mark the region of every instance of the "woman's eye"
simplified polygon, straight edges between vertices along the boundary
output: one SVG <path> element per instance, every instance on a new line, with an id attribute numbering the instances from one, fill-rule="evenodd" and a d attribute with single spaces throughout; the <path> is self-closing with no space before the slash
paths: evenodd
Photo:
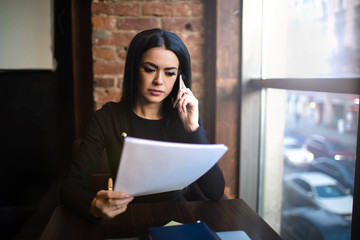
<path id="1" fill-rule="evenodd" d="M 172 76 L 176 75 L 176 73 L 174 72 L 166 72 L 166 75 L 171 77 Z"/>
<path id="2" fill-rule="evenodd" d="M 155 70 L 151 68 L 147 67 L 144 67 L 144 71 L 148 73 L 154 72 Z"/>

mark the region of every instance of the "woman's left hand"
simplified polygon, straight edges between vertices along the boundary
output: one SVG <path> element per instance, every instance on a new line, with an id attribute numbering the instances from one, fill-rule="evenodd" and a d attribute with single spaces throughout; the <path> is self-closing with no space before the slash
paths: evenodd
<path id="1" fill-rule="evenodd" d="M 194 95 L 188 87 L 187 89 L 183 81 L 182 84 L 183 88 L 179 90 L 177 97 L 178 101 L 177 105 L 175 106 L 178 110 L 179 115 L 182 122 L 186 131 L 188 132 L 192 132 L 196 131 L 199 127 L 199 114 L 198 101 Z"/>

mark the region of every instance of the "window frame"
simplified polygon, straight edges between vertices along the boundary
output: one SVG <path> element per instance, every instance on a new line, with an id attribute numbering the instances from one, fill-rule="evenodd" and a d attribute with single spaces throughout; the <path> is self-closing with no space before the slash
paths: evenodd
<path id="1" fill-rule="evenodd" d="M 255 1 L 242 1 L 242 25 L 240 41 L 241 41 L 241 74 L 239 86 L 240 90 L 239 149 L 239 197 L 244 199 L 251 207 L 261 215 L 262 211 L 262 205 L 261 201 L 262 197 L 264 156 L 264 126 L 265 121 L 264 117 L 266 113 L 265 105 L 266 89 L 272 88 L 286 90 L 290 90 L 309 91 L 360 95 L 360 77 L 348 78 L 274 78 L 262 79 L 262 68 L 263 22 L 262 18 L 263 14 L 263 4 L 262 0 Z M 360 239 L 359 231 L 356 231 L 356 226 L 360 224 L 360 147 L 360 133 L 359 120 L 358 124 L 357 137 L 355 173 L 353 206 L 352 227 L 351 239 Z"/>
<path id="2" fill-rule="evenodd" d="M 332 93 L 351 94 L 360 95 L 360 78 L 281 78 L 263 79 L 259 78 L 257 79 L 252 79 L 248 80 L 248 85 L 250 86 L 251 92 L 258 92 L 258 96 L 261 96 L 263 91 L 268 88 L 273 88 L 285 90 L 289 90 L 310 91 Z M 360 223 L 359 215 L 360 215 L 360 168 L 360 151 L 359 147 L 360 141 L 359 120 L 358 124 L 356 153 L 355 176 L 354 185 L 353 206 L 351 239 L 359 239 L 359 233 L 357 233 L 356 228 Z M 257 194 L 257 211 L 261 213 L 261 206 L 259 206 L 260 196 L 261 192 Z M 261 178 L 261 168 L 256 174 Z M 259 146 L 259 157 L 261 154 L 261 143 Z M 261 142 L 261 135 L 259 135 L 258 142 Z M 257 111 L 261 112 L 261 105 Z M 260 158 L 260 167 L 261 165 L 261 156 Z M 360 113 L 359 118 L 360 120 Z M 240 180 L 241 182 L 241 175 Z"/>
<path id="3" fill-rule="evenodd" d="M 308 91 L 323 92 L 333 93 L 350 94 L 355 94 L 360 95 L 360 78 L 280 78 L 262 79 L 250 79 L 250 86 L 257 88 L 272 88 L 288 90 Z"/>

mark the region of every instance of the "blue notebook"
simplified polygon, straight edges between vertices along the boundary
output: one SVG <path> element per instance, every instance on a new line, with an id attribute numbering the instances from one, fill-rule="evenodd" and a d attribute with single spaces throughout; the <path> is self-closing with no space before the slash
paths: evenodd
<path id="1" fill-rule="evenodd" d="M 162 227 L 150 227 L 149 229 L 150 235 L 152 240 L 186 240 L 220 240 L 216 233 L 209 228 L 203 221 L 199 223 L 193 223 L 174 226 Z"/>

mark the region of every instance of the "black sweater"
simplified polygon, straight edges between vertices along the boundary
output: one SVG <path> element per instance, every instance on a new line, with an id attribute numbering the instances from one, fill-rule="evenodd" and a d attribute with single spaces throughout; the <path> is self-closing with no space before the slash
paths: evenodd
<path id="1" fill-rule="evenodd" d="M 108 163 L 111 175 L 116 179 L 116 175 L 123 144 L 123 138 L 122 133 L 126 133 L 129 136 L 141 138 L 174 142 L 195 143 L 207 143 L 204 129 L 201 123 L 199 129 L 192 133 L 187 133 L 184 128 L 176 109 L 172 110 L 161 120 L 149 120 L 138 117 L 132 110 L 123 103 L 117 103 L 109 102 L 94 114 L 81 141 L 79 149 L 71 166 L 70 173 L 61 190 L 60 194 L 61 202 L 73 212 L 82 217 L 88 219 L 93 219 L 89 212 L 91 201 L 95 196 L 88 193 L 86 189 L 92 173 L 97 164 L 105 148 L 106 149 L 108 158 Z M 211 200 L 219 200 L 222 196 L 224 192 L 224 179 L 221 171 L 217 164 L 200 178 L 196 182 L 204 195 Z M 185 200 L 180 191 L 174 191 L 165 193 L 136 197 L 133 202 L 151 202 L 180 201 Z"/>

